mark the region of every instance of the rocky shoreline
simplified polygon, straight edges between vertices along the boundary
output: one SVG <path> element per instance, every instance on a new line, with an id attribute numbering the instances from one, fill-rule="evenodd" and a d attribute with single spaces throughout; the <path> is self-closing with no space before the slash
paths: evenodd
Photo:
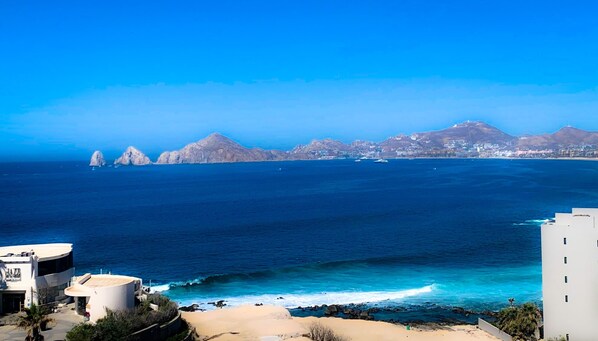
<path id="1" fill-rule="evenodd" d="M 488 320 L 495 320 L 497 312 L 488 310 L 484 311 L 478 311 L 470 310 L 460 307 L 445 307 L 430 303 L 423 305 L 411 305 L 386 307 L 374 306 L 366 304 L 328 305 L 305 307 L 300 307 L 289 310 L 293 316 L 300 317 L 338 317 L 346 319 L 355 319 L 396 323 L 418 325 L 450 325 L 477 324 L 477 319 L 482 318 Z"/>
<path id="2" fill-rule="evenodd" d="M 293 317 L 334 317 L 357 320 L 377 321 L 393 323 L 408 324 L 416 326 L 436 326 L 440 325 L 449 326 L 468 324 L 477 324 L 477 319 L 480 318 L 491 321 L 496 319 L 497 312 L 490 310 L 478 311 L 466 309 L 462 307 L 446 307 L 431 303 L 421 305 L 411 305 L 386 307 L 374 306 L 367 304 L 348 304 L 344 305 L 338 304 L 291 308 L 288 310 Z M 179 307 L 179 310 L 186 312 L 203 311 L 207 311 L 198 304 L 190 304 L 192 305 Z M 219 308 L 227 307 L 226 301 L 220 300 L 215 302 L 209 302 L 206 304 Z M 255 306 L 261 306 L 264 304 L 256 303 Z"/>

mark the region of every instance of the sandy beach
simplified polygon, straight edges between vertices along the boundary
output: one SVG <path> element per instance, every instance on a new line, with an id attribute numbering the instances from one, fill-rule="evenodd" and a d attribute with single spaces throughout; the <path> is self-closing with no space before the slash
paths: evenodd
<path id="1" fill-rule="evenodd" d="M 317 318 L 313 317 L 301 318 L 291 317 L 289 311 L 281 307 L 269 306 L 243 306 L 232 308 L 226 308 L 205 312 L 189 312 L 183 313 L 183 317 L 195 328 L 200 336 L 200 340 L 211 340 L 226 341 L 249 340 L 271 341 L 280 340 L 309 341 L 303 335 L 307 334 L 309 326 L 316 322 L 329 327 L 338 334 L 354 341 L 419 340 L 423 341 L 432 340 L 461 341 L 496 341 L 497 339 L 471 325 L 458 325 L 431 330 L 415 328 L 408 330 L 405 326 L 392 323 L 358 320 L 349 320 L 338 318 Z"/>

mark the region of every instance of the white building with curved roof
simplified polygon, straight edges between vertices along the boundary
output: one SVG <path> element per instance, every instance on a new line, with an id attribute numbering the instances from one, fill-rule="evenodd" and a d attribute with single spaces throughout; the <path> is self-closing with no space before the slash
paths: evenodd
<path id="1" fill-rule="evenodd" d="M 77 313 L 81 315 L 88 313 L 91 322 L 95 322 L 106 315 L 106 309 L 114 311 L 131 309 L 135 307 L 135 297 L 142 294 L 142 280 L 136 277 L 107 274 L 85 274 L 74 281 L 73 285 L 69 287 L 65 290 L 65 294 L 75 298 L 75 303 Z"/>
<path id="2" fill-rule="evenodd" d="M 72 244 L 64 243 L 55 243 L 51 244 L 41 244 L 6 246 L 0 247 L 0 314 L 5 313 L 17 312 L 24 307 L 29 307 L 32 303 L 39 304 L 65 300 L 69 298 L 64 294 L 64 290 L 69 284 L 71 279 L 74 275 Z"/>

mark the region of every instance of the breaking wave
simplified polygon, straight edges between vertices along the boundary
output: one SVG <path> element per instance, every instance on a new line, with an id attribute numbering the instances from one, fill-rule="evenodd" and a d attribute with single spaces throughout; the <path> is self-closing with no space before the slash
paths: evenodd
<path id="1" fill-rule="evenodd" d="M 234 297 L 229 298 L 225 300 L 228 305 L 235 306 L 246 304 L 250 304 L 261 303 L 271 305 L 278 305 L 287 308 L 305 307 L 308 306 L 338 304 L 349 304 L 372 303 L 384 301 L 395 301 L 432 292 L 435 285 L 429 285 L 424 287 L 397 291 L 352 292 L 326 292 L 311 294 L 262 295 L 253 295 Z"/>
<path id="2" fill-rule="evenodd" d="M 550 219 L 533 219 L 531 220 L 525 220 L 524 222 L 516 223 L 511 224 L 514 226 L 540 226 L 544 223 Z"/>
<path id="3" fill-rule="evenodd" d="M 219 300 L 223 300 L 227 306 L 237 306 L 249 304 L 260 304 L 281 306 L 290 309 L 300 307 L 304 307 L 337 304 L 357 304 L 368 303 L 389 302 L 398 303 L 404 299 L 430 293 L 434 290 L 435 285 L 428 285 L 423 287 L 396 291 L 377 291 L 355 292 L 351 291 L 308 293 L 266 294 L 246 295 L 226 297 L 180 297 L 176 299 L 180 304 L 185 305 L 197 304 L 203 309 L 209 310 L 214 308 L 209 302 L 215 302 Z"/>

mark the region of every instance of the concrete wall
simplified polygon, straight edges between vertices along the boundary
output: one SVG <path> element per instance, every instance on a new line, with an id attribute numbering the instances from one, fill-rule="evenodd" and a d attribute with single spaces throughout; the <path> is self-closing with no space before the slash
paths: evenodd
<path id="1" fill-rule="evenodd" d="M 125 310 L 134 308 L 135 298 L 135 281 L 122 285 L 107 287 L 101 287 L 93 288 L 93 293 L 89 298 L 89 305 L 90 321 L 95 322 L 106 315 L 106 309 L 114 310 Z"/>
<path id="2" fill-rule="evenodd" d="M 177 316 L 170 321 L 166 323 L 161 325 L 155 324 L 148 327 L 144 329 L 131 334 L 128 338 L 129 341 L 157 341 L 164 340 L 171 336 L 176 335 L 181 329 L 183 321 L 180 312 Z"/>
<path id="3" fill-rule="evenodd" d="M 512 337 L 508 334 L 502 331 L 493 325 L 486 321 L 482 319 L 478 318 L 478 328 L 499 339 L 505 341 L 513 341 Z"/>
<path id="4" fill-rule="evenodd" d="M 543 287 L 544 333 L 545 339 L 569 336 L 569 340 L 574 341 L 594 340 L 598 334 L 598 302 L 598 267 L 596 261 L 598 257 L 598 233 L 596 222 L 598 215 L 598 209 L 573 209 L 573 214 L 556 214 L 554 222 L 545 223 L 542 227 L 542 265 Z"/>

